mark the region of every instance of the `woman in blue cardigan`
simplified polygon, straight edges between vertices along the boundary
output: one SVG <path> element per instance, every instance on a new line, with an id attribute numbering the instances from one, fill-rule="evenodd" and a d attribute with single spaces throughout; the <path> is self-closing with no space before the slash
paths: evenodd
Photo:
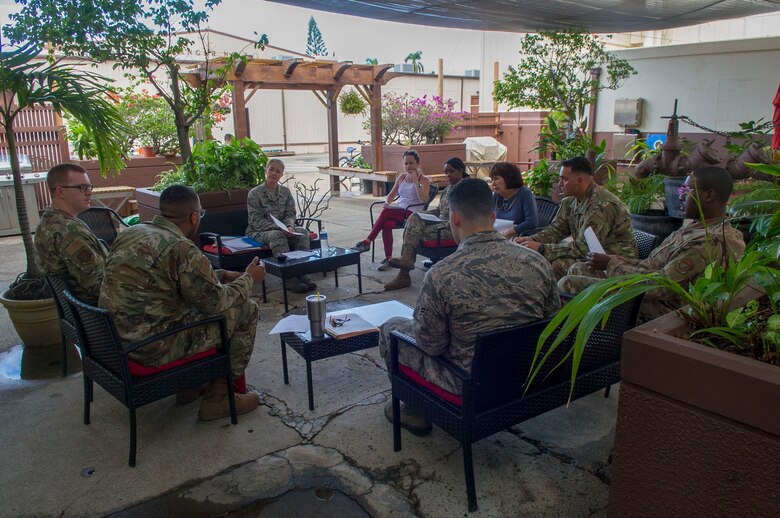
<path id="1" fill-rule="evenodd" d="M 502 232 L 506 238 L 511 238 L 522 235 L 523 232 L 535 229 L 538 225 L 538 213 L 534 195 L 523 183 L 521 172 L 515 164 L 508 162 L 498 162 L 491 167 L 490 176 L 494 193 L 493 198 L 494 214 L 497 219 L 509 220 L 514 223 L 513 227 Z"/>

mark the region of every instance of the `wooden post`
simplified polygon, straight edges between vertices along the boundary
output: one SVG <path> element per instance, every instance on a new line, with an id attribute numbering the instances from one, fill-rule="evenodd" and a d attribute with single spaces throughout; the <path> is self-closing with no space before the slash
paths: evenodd
<path id="1" fill-rule="evenodd" d="M 443 71 L 444 67 L 443 64 L 443 59 L 439 57 L 438 62 L 438 96 L 443 99 L 444 95 L 443 88 Z"/>
<path id="2" fill-rule="evenodd" d="M 495 62 L 494 63 L 494 68 L 493 72 L 494 78 L 494 83 L 499 80 L 499 62 L 497 61 Z M 499 108 L 499 104 L 497 100 L 493 96 L 493 111 L 494 113 L 498 113 Z"/>
<path id="3" fill-rule="evenodd" d="M 328 143 L 329 163 L 331 167 L 337 167 L 339 163 L 338 134 L 337 117 L 337 100 L 339 89 L 335 90 L 327 90 L 328 130 Z M 339 176 L 329 176 L 331 185 L 331 191 L 333 196 L 338 196 L 340 189 Z"/>
<path id="4" fill-rule="evenodd" d="M 248 137 L 247 124 L 247 116 L 245 107 L 244 86 L 244 82 L 240 80 L 233 81 L 232 102 L 232 110 L 234 121 L 234 132 L 236 140 Z"/>
<path id="5" fill-rule="evenodd" d="M 590 137 L 594 138 L 595 134 L 596 120 L 596 113 L 598 94 L 599 90 L 597 86 L 600 83 L 601 67 L 596 67 L 590 70 L 591 78 L 594 82 L 591 88 L 591 97 L 593 101 L 589 106 L 588 121 L 588 132 Z"/>
<path id="6" fill-rule="evenodd" d="M 372 101 L 370 111 L 371 140 L 372 146 L 372 162 L 374 171 L 380 171 L 384 170 L 383 159 L 383 151 L 382 147 L 383 143 L 382 132 L 381 105 L 381 87 L 378 83 L 371 86 L 371 97 Z"/>

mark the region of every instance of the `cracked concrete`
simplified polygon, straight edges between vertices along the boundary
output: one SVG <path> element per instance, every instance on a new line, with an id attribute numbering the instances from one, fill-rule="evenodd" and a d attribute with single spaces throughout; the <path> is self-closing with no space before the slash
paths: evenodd
<path id="1" fill-rule="evenodd" d="M 59 377 L 56 354 L 48 354 L 49 379 L 36 380 L 0 378 L 0 435 L 3 447 L 0 493 L 3 516 L 162 516 L 217 516 L 259 500 L 281 497 L 302 488 L 338 490 L 354 500 L 368 515 L 442 517 L 467 514 L 462 452 L 457 442 L 435 426 L 431 435 L 421 438 L 402 432 L 402 451 L 392 452 L 392 430 L 382 411 L 390 393 L 384 364 L 376 348 L 314 362 L 315 410 L 308 410 L 305 361 L 288 349 L 289 385 L 283 382 L 279 339 L 267 333 L 284 313 L 280 280 L 268 278 L 268 302 L 261 307 L 255 350 L 247 371 L 248 383 L 262 395 L 259 410 L 240 417 L 237 427 L 225 421 L 198 423 L 196 404 L 177 406 L 171 398 L 143 407 L 138 413 L 138 467 L 127 467 L 128 429 L 126 409 L 96 386 L 91 425 L 82 424 L 82 383 L 80 373 Z M 480 441 L 473 448 L 479 510 L 470 516 L 606 516 L 609 465 L 619 391 L 614 386 L 609 400 L 597 393 Z M 416 301 L 415 288 L 386 293 L 381 286 L 395 276 L 395 271 L 378 272 L 370 262 L 370 254 L 362 254 L 363 294 L 358 293 L 355 267 L 342 269 L 336 289 L 332 274 L 311 276 L 330 301 L 356 299 L 366 303 L 395 299 L 413 306 Z M 368 233 L 368 205 L 375 199 L 363 196 L 333 200 L 323 219 L 333 245 L 350 246 Z M 6 286 L 25 265 L 19 237 L 0 238 L 5 261 L 0 265 L 0 287 Z M 4 310 L 0 307 L 0 362 L 18 341 Z M 303 295 L 289 294 L 291 309 L 303 307 Z M 316 173 L 298 172 L 297 179 L 312 182 Z M 411 272 L 416 287 L 425 271 Z M 400 248 L 400 232 L 396 232 L 396 251 Z M 295 157 L 303 164 L 311 157 Z M 28 359 L 41 355 L 25 352 Z"/>

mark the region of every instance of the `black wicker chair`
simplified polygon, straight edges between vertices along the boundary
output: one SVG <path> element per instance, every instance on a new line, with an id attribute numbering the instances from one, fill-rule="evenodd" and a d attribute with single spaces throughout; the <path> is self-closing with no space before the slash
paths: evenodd
<path id="1" fill-rule="evenodd" d="M 538 214 L 538 227 L 522 232 L 522 236 L 530 236 L 542 230 L 551 224 L 560 208 L 558 203 L 547 197 L 537 196 L 535 198 Z"/>
<path id="2" fill-rule="evenodd" d="M 75 318 L 64 294 L 69 288 L 67 281 L 63 277 L 57 276 L 46 276 L 46 280 L 53 294 L 59 320 L 62 340 L 62 375 L 67 376 L 67 351 L 69 343 L 79 344 Z"/>
<path id="3" fill-rule="evenodd" d="M 430 204 L 435 197 L 438 191 L 438 187 L 432 183 L 430 184 L 428 202 L 417 204 L 413 204 L 406 208 L 404 212 L 403 222 L 397 222 L 393 230 L 404 228 L 407 219 L 413 212 L 409 208 L 416 207 L 421 207 L 425 210 L 427 210 Z M 383 205 L 387 202 L 381 201 L 378 202 L 375 202 L 370 205 L 370 217 L 371 227 L 373 228 L 375 220 L 374 213 L 374 206 Z M 375 259 L 375 255 L 376 239 L 372 243 L 372 263 Z"/>
<path id="4" fill-rule="evenodd" d="M 222 236 L 244 236 L 248 226 L 248 214 L 247 210 L 207 213 L 201 221 L 199 238 L 200 248 L 202 252 L 210 261 L 214 268 L 235 271 L 244 271 L 255 256 L 263 258 L 272 256 L 271 248 L 266 245 L 262 247 L 234 253 L 225 253 L 222 242 Z M 309 227 L 313 222 L 317 224 L 318 231 L 315 238 L 312 231 L 310 235 L 311 245 L 313 249 L 319 246 L 319 233 L 322 227 L 321 221 L 316 218 L 297 218 L 296 225 Z"/>
<path id="5" fill-rule="evenodd" d="M 78 214 L 78 218 L 82 220 L 99 239 L 104 242 L 107 248 L 110 248 L 118 235 L 120 228 L 128 226 L 118 214 L 114 210 L 104 207 L 92 207 Z"/>
<path id="6" fill-rule="evenodd" d="M 436 233 L 436 240 L 424 241 L 416 248 L 417 254 L 428 258 L 431 260 L 426 262 L 426 266 L 429 267 L 444 258 L 450 255 L 456 251 L 459 245 L 452 239 L 442 239 L 441 236 L 442 228 L 437 228 Z"/>
<path id="7" fill-rule="evenodd" d="M 557 370 L 551 371 L 562 359 L 568 348 L 564 342 L 548 359 L 544 368 L 527 391 L 524 382 L 528 375 L 537 340 L 548 320 L 478 335 L 471 372 L 465 372 L 447 360 L 439 358 L 440 364 L 452 372 L 463 384 L 462 407 L 446 401 L 400 371 L 398 361 L 399 340 L 415 346 L 415 339 L 399 332 L 393 332 L 390 343 L 393 416 L 399 416 L 401 400 L 413 411 L 423 415 L 462 444 L 469 511 L 476 511 L 477 505 L 471 447 L 473 443 L 521 422 L 568 403 L 570 388 L 570 358 Z M 603 388 L 607 398 L 611 385 L 620 381 L 620 350 L 623 333 L 635 324 L 641 302 L 641 297 L 625 304 L 613 311 L 604 329 L 595 331 L 588 342 L 581 362 L 572 400 L 585 396 Z M 401 449 L 401 422 L 396 418 L 393 425 L 394 452 Z"/>
<path id="8" fill-rule="evenodd" d="M 90 306 L 78 300 L 69 292 L 65 290 L 64 295 L 75 317 L 77 331 L 82 350 L 84 389 L 84 424 L 90 424 L 90 403 L 93 398 L 93 381 L 97 383 L 129 409 L 130 431 L 129 465 L 133 468 L 136 464 L 136 409 L 144 405 L 175 394 L 181 390 L 199 385 L 221 377 L 226 378 L 232 425 L 237 423 L 237 419 L 229 354 L 229 346 L 225 316 L 212 317 L 181 326 L 128 345 L 121 344 L 113 319 L 106 310 Z M 221 344 L 213 355 L 195 359 L 171 369 L 140 377 L 131 375 L 128 363 L 128 353 L 161 339 L 189 329 L 214 323 L 220 327 Z"/>
<path id="9" fill-rule="evenodd" d="M 652 251 L 659 245 L 661 240 L 658 236 L 637 229 L 633 229 L 635 236 L 638 252 L 638 259 L 644 259 L 648 258 Z"/>

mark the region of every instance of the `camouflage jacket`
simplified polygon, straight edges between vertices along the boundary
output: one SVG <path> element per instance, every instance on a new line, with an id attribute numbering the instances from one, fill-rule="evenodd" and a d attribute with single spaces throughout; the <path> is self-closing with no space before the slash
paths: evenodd
<path id="1" fill-rule="evenodd" d="M 450 213 L 448 196 L 451 188 L 451 186 L 449 186 L 444 189 L 441 192 L 438 206 L 427 210 L 422 212 L 427 214 L 431 214 L 436 216 L 440 218 L 442 222 L 448 224 L 449 220 L 449 211 Z"/>
<path id="2" fill-rule="evenodd" d="M 715 223 L 705 228 L 699 220 L 679 229 L 667 237 L 658 247 L 654 249 L 648 258 L 643 260 L 614 257 L 610 259 L 607 269 L 608 276 L 615 276 L 633 273 L 641 273 L 658 272 L 685 286 L 690 282 L 694 282 L 704 271 L 707 265 L 715 261 L 723 261 L 725 257 L 739 258 L 746 248 L 741 232 L 727 224 Z M 649 320 L 683 306 L 683 299 L 664 290 L 655 290 L 646 295 L 642 305 L 643 320 Z"/>
<path id="3" fill-rule="evenodd" d="M 592 227 L 606 253 L 631 258 L 637 257 L 637 249 L 628 209 L 618 198 L 603 187 L 593 184 L 585 200 L 580 202 L 573 196 L 561 200 L 560 209 L 550 226 L 530 237 L 533 240 L 545 244 L 544 257 L 550 261 L 561 259 L 583 260 L 589 251 L 584 235 L 586 228 Z M 573 242 L 559 243 L 569 236 L 573 238 Z"/>
<path id="4" fill-rule="evenodd" d="M 192 320 L 192 313 L 209 316 L 222 314 L 230 307 L 241 303 L 248 298 L 253 282 L 249 275 L 243 275 L 234 281 L 223 285 L 209 262 L 192 242 L 184 236 L 176 225 L 161 216 L 155 216 L 152 222 L 141 223 L 126 230 L 115 241 L 106 263 L 99 304 L 113 315 L 120 337 L 127 342 L 136 341 Z M 164 347 L 161 341 L 141 349 Z"/>
<path id="5" fill-rule="evenodd" d="M 428 355 L 445 357 L 466 370 L 470 369 L 473 358 L 475 338 L 478 333 L 519 325 L 551 317 L 560 307 L 559 291 L 550 264 L 537 253 L 507 240 L 498 232 L 491 230 L 473 234 L 462 241 L 457 251 L 432 267 L 425 275 L 414 313 L 414 332 L 418 347 Z"/>
<path id="6" fill-rule="evenodd" d="M 272 230 L 279 230 L 278 226 L 274 223 L 270 216 L 274 216 L 289 226 L 295 226 L 296 210 L 295 202 L 291 192 L 288 188 L 282 185 L 278 185 L 275 191 L 269 190 L 265 183 L 254 188 L 249 192 L 247 201 L 248 209 L 248 222 L 247 235 Z"/>
<path id="7" fill-rule="evenodd" d="M 34 239 L 37 263 L 45 275 L 57 275 L 65 277 L 73 290 L 76 297 L 89 304 L 97 304 L 107 250 L 84 222 L 59 209 L 51 207 L 44 212 L 37 227 Z"/>

